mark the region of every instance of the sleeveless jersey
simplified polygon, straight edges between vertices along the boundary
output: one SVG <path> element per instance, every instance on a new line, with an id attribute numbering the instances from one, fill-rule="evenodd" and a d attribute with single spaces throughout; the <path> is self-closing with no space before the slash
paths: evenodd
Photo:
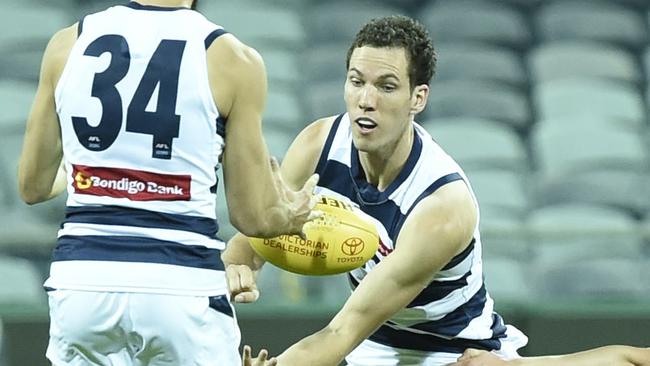
<path id="1" fill-rule="evenodd" d="M 190 9 L 147 6 L 132 2 L 89 15 L 79 22 L 78 35 L 55 91 L 55 101 L 61 127 L 65 167 L 68 174 L 66 218 L 59 232 L 47 287 L 99 291 L 130 291 L 198 295 L 225 294 L 226 287 L 220 253 L 225 245 L 216 235 L 218 229 L 215 213 L 217 179 L 216 174 L 225 141 L 224 123 L 213 100 L 208 80 L 206 50 L 224 30 Z"/>
<path id="2" fill-rule="evenodd" d="M 403 169 L 385 191 L 379 191 L 367 182 L 359 160 L 358 152 L 352 142 L 350 123 L 348 115 L 344 113 L 335 120 L 327 139 L 316 169 L 320 176 L 317 192 L 331 195 L 351 201 L 374 219 L 380 235 L 380 246 L 374 257 L 363 266 L 350 272 L 348 277 L 353 290 L 373 268 L 393 251 L 402 226 L 417 203 L 445 184 L 462 179 L 471 191 L 467 178 L 455 161 L 442 150 L 422 127 L 413 122 L 414 136 L 412 149 Z M 506 337 L 506 328 L 501 317 L 493 312 L 493 302 L 486 290 L 483 280 L 481 254 L 481 242 L 477 222 L 473 238 L 466 249 L 451 260 L 431 280 L 429 284 L 413 301 L 383 324 L 369 339 L 375 342 L 393 347 L 434 352 L 462 353 L 468 347 L 491 350 L 500 349 L 500 338 Z"/>

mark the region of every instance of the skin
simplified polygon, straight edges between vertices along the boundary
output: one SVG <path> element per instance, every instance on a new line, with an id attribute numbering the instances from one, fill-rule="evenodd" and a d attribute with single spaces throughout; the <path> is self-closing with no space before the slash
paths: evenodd
<path id="1" fill-rule="evenodd" d="M 338 365 L 344 357 L 388 319 L 415 298 L 443 266 L 466 248 L 472 237 L 477 218 L 476 207 L 464 182 L 458 181 L 446 185 L 418 203 L 406 221 L 397 239 L 396 249 L 366 276 L 341 309 L 325 328 L 299 341 L 277 357 L 277 365 Z M 344 91 L 347 109 L 352 122 L 353 141 L 360 153 L 360 161 L 368 181 L 383 191 L 400 172 L 410 152 L 413 137 L 412 122 L 416 114 L 423 110 L 427 100 L 429 90 L 427 85 L 416 85 L 412 91 L 409 86 L 408 63 L 405 50 L 401 48 L 384 48 L 363 47 L 353 50 Z M 335 117 L 329 117 L 314 122 L 299 134 L 290 148 L 283 162 L 282 175 L 290 186 L 298 186 L 304 182 L 315 168 L 328 132 Z M 263 262 L 252 250 L 246 238 L 240 234 L 232 239 L 222 257 L 229 268 L 228 278 L 230 291 L 236 301 L 250 302 L 255 300 L 259 294 L 254 284 L 255 274 Z M 365 130 L 355 122 L 364 118 L 378 124 L 372 131 Z M 385 293 L 396 294 L 386 298 Z"/>
<path id="2" fill-rule="evenodd" d="M 627 346 L 607 346 L 586 351 L 564 355 L 555 356 L 533 357 L 529 357 L 506 361 L 499 358 L 494 354 L 484 351 L 471 349 L 466 351 L 459 359 L 458 361 L 449 366 L 650 366 L 650 348 L 639 348 Z"/>
<path id="3" fill-rule="evenodd" d="M 261 121 L 267 95 L 266 73 L 263 60 L 259 54 L 230 34 L 226 34 L 215 40 L 207 51 L 208 75 L 215 102 L 222 116 L 227 118 L 226 131 L 228 138 L 223 157 L 224 178 L 231 222 L 238 230 L 251 236 L 270 237 L 285 233 L 301 234 L 304 223 L 320 215 L 311 211 L 315 203 L 312 194 L 318 176 L 309 177 L 296 191 L 287 187 L 280 178 L 277 163 L 271 162 L 262 134 Z M 59 121 L 55 107 L 54 91 L 77 35 L 77 24 L 55 33 L 44 52 L 38 89 L 28 118 L 23 148 L 19 165 L 18 178 L 20 195 L 26 203 L 33 204 L 45 201 L 61 193 L 66 187 L 65 173 L 61 167 L 63 154 Z M 195 2 L 188 0 L 144 0 L 140 4 L 168 7 L 190 7 Z M 241 182 L 256 182 L 252 184 L 236 184 Z"/>

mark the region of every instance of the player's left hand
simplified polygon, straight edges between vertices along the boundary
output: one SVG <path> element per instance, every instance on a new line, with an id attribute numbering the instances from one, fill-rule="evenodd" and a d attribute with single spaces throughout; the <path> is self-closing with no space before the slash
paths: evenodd
<path id="1" fill-rule="evenodd" d="M 251 347 L 247 345 L 243 346 L 242 365 L 245 366 L 277 366 L 277 358 L 272 357 L 268 360 L 268 351 L 264 349 L 261 350 L 256 358 L 252 358 L 251 353 Z"/>
<path id="2" fill-rule="evenodd" d="M 246 265 L 231 264 L 226 267 L 226 277 L 228 288 L 230 293 L 231 301 L 238 303 L 251 303 L 256 301 L 259 297 L 259 291 L 256 285 L 256 280 L 254 271 L 250 267 Z"/>
<path id="3" fill-rule="evenodd" d="M 457 362 L 453 363 L 447 366 L 504 366 L 508 365 L 508 362 L 501 359 L 497 356 L 492 353 L 482 350 L 472 349 L 468 349 L 458 358 Z"/>

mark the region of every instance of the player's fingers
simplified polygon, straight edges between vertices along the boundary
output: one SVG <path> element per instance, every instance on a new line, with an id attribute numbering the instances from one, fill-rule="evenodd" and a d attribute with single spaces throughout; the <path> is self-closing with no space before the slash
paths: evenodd
<path id="1" fill-rule="evenodd" d="M 318 219 L 324 216 L 324 212 L 320 210 L 314 210 L 310 212 L 308 217 L 307 220 L 308 222 L 311 221 Z"/>
<path id="2" fill-rule="evenodd" d="M 236 265 L 229 265 L 226 269 L 226 274 L 227 284 L 229 291 L 231 295 L 241 292 L 241 285 L 239 277 L 239 272 Z"/>
<path id="3" fill-rule="evenodd" d="M 255 276 L 252 270 L 247 266 L 240 266 L 238 273 L 239 277 L 240 285 L 243 290 L 249 290 L 256 289 L 256 281 Z"/>
<path id="4" fill-rule="evenodd" d="M 312 194 L 319 180 L 319 175 L 317 174 L 313 174 L 305 183 L 303 186 L 302 191 Z"/>
<path id="5" fill-rule="evenodd" d="M 242 358 L 243 366 L 251 366 L 251 350 L 250 346 L 246 345 L 244 345 L 242 354 Z"/>
<path id="6" fill-rule="evenodd" d="M 276 366 L 278 361 L 277 360 L 275 357 L 272 357 L 272 358 L 268 360 L 265 364 L 265 366 Z"/>
<path id="7" fill-rule="evenodd" d="M 251 303 L 256 301 L 259 297 L 259 292 L 256 288 L 255 290 L 240 292 L 236 294 L 234 294 L 233 301 L 237 303 Z"/>
<path id="8" fill-rule="evenodd" d="M 257 359 L 263 363 L 264 362 L 265 362 L 268 356 L 268 351 L 265 349 L 261 349 L 259 353 L 257 358 L 259 358 Z"/>
<path id="9" fill-rule="evenodd" d="M 486 351 L 479 350 L 475 349 L 468 349 L 464 351 L 464 352 L 458 360 L 460 361 L 467 360 L 478 357 L 482 354 L 486 352 Z"/>

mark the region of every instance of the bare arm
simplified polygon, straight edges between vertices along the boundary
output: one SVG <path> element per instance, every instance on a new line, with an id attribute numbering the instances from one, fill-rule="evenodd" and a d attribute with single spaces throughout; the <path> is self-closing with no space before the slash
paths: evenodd
<path id="1" fill-rule="evenodd" d="M 650 366 L 650 348 L 639 348 L 627 346 L 607 346 L 581 352 L 564 355 L 536 357 L 528 357 L 507 361 L 502 360 L 490 352 L 477 350 L 468 350 L 464 354 L 458 361 L 450 366 Z"/>
<path id="2" fill-rule="evenodd" d="M 256 51 L 240 42 L 232 35 L 226 34 L 215 41 L 208 50 L 209 78 L 215 101 L 222 116 L 226 118 L 226 144 L 223 158 L 225 190 L 231 223 L 241 232 L 250 236 L 270 237 L 284 233 L 293 233 L 300 232 L 304 223 L 309 219 L 310 208 L 314 205 L 310 202 L 311 190 L 308 183 L 300 192 L 289 191 L 278 178 L 269 164 L 269 154 L 262 135 L 261 123 L 267 95 L 267 79 L 263 60 Z"/>
<path id="3" fill-rule="evenodd" d="M 54 94 L 55 89 L 70 51 L 76 39 L 76 26 L 71 26 L 56 33 L 51 39 L 44 53 L 37 91 L 27 122 L 22 151 L 19 164 L 18 176 L 19 192 L 23 200 L 30 205 L 48 200 L 63 192 L 65 186 L 65 172 L 60 167 L 63 154 L 62 149 L 60 127 L 55 105 Z"/>
<path id="4" fill-rule="evenodd" d="M 221 257 L 226 267 L 229 290 L 234 301 L 247 303 L 256 301 L 260 295 L 256 285 L 256 277 L 258 272 L 262 267 L 265 261 L 252 248 L 246 236 L 237 233 L 229 242 Z M 298 188 L 307 181 L 315 170 L 321 150 L 332 122 L 334 118 L 330 118 L 317 121 L 304 129 L 296 138 L 288 150 L 282 165 L 282 175 L 288 186 L 293 189 Z"/>
<path id="5" fill-rule="evenodd" d="M 447 184 L 419 203 L 406 221 L 397 241 L 396 249 L 367 275 L 338 313 L 325 328 L 295 344 L 278 357 L 278 365 L 336 365 L 362 341 L 393 315 L 408 304 L 429 284 L 435 273 L 465 248 L 471 240 L 476 221 L 476 209 L 464 182 L 460 181 Z M 387 298 L 386 293 L 393 294 Z"/>

